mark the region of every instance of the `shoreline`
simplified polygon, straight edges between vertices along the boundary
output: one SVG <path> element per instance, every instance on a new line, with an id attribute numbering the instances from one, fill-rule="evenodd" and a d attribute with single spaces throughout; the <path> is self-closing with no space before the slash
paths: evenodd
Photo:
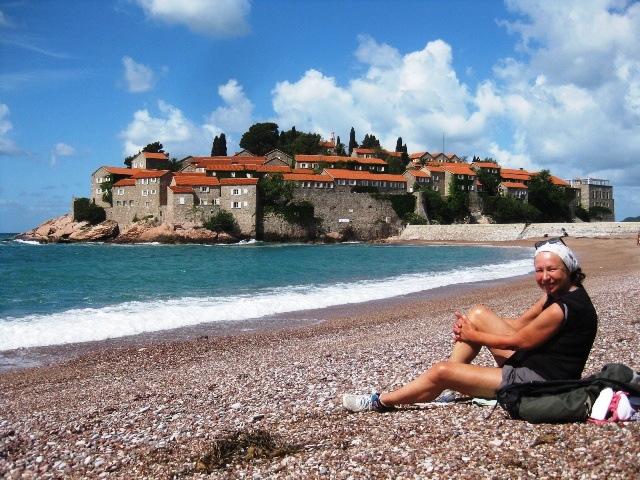
<path id="1" fill-rule="evenodd" d="M 506 316 L 518 315 L 541 294 L 531 277 L 519 277 L 504 284 L 450 291 L 435 298 L 417 298 L 402 304 L 378 305 L 368 311 L 356 310 L 335 315 L 321 323 L 290 329 L 102 350 L 52 365 L 0 374 L 0 475 L 15 479 L 24 474 L 93 478 L 106 475 L 115 478 L 202 477 L 198 463 L 215 444 L 240 433 L 267 432 L 282 452 L 249 460 L 240 454 L 207 478 L 349 478 L 447 477 L 476 478 L 574 478 L 585 477 L 632 478 L 640 475 L 636 452 L 640 451 L 640 422 L 602 426 L 593 424 L 533 425 L 508 419 L 500 408 L 487 419 L 488 410 L 461 403 L 440 407 L 414 407 L 387 414 L 346 414 L 339 405 L 339 394 L 390 390 L 412 379 L 434 362 L 445 359 L 450 349 L 453 312 L 483 302 Z M 633 238 L 568 238 L 567 242 L 577 253 L 587 277 L 585 285 L 596 306 L 601 324 L 584 376 L 595 373 L 606 363 L 617 361 L 639 370 L 640 328 L 636 313 L 640 312 L 640 249 Z M 479 356 L 478 364 L 491 364 L 487 355 Z M 517 246 L 531 246 L 531 239 Z"/>

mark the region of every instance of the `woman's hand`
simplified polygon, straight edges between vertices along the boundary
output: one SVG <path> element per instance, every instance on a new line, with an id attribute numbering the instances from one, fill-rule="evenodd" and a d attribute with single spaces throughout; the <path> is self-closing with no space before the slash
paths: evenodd
<path id="1" fill-rule="evenodd" d="M 455 314 L 457 319 L 454 323 L 453 327 L 454 339 L 455 342 L 462 341 L 471 341 L 470 335 L 472 335 L 476 330 L 475 326 L 470 322 L 466 315 L 460 313 L 456 311 Z"/>

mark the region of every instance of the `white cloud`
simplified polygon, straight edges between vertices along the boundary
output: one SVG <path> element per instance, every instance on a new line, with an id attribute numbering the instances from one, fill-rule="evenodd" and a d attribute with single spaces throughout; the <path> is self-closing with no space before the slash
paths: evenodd
<path id="1" fill-rule="evenodd" d="M 75 148 L 64 143 L 57 143 L 52 150 L 50 161 L 50 166 L 55 166 L 57 163 L 59 157 L 63 157 L 74 156 L 76 152 Z"/>
<path id="2" fill-rule="evenodd" d="M 155 83 L 155 75 L 152 69 L 145 65 L 137 63 L 129 56 L 125 56 L 121 59 L 125 69 L 124 76 L 127 86 L 127 91 L 134 93 L 139 93 L 148 91 L 152 89 Z"/>
<path id="3" fill-rule="evenodd" d="M 0 103 L 0 156 L 6 155 L 9 156 L 21 153 L 21 148 L 11 139 L 9 137 L 10 132 L 13 128 L 12 123 L 6 119 L 10 113 L 9 107 L 6 104 Z"/>
<path id="4" fill-rule="evenodd" d="M 385 148 L 394 148 L 398 137 L 402 137 L 412 151 L 427 150 L 434 151 L 440 146 L 443 133 L 450 139 L 458 138 L 448 151 L 468 147 L 469 138 L 479 136 L 492 115 L 503 110 L 502 101 L 491 89 L 481 85 L 475 97 L 468 91 L 468 87 L 460 82 L 453 68 L 451 46 L 440 40 L 429 42 L 422 50 L 402 55 L 393 47 L 378 43 L 368 36 L 360 36 L 356 57 L 368 67 L 362 76 L 352 79 L 347 86 L 338 86 L 333 77 L 328 77 L 315 70 L 309 70 L 295 83 L 285 81 L 278 83 L 272 92 L 274 110 L 277 116 L 277 123 L 285 128 L 295 125 L 299 129 L 320 133 L 326 137 L 332 130 L 346 134 L 354 127 L 357 141 L 362 141 L 365 134 L 375 134 Z"/>
<path id="5" fill-rule="evenodd" d="M 586 0 L 558 2 L 529 2 L 522 0 L 509 0 L 508 6 L 528 20 L 505 24 L 512 33 L 519 35 L 521 48 L 526 54 L 527 62 L 506 59 L 496 68 L 497 80 L 501 82 L 507 104 L 514 107 L 507 109 L 507 117 L 525 139 L 519 147 L 521 153 L 526 153 L 539 167 L 548 168 L 566 178 L 573 176 L 598 176 L 630 184 L 640 184 L 640 173 L 635 166 L 640 148 L 640 73 L 640 33 L 636 27 L 640 22 L 640 4 L 615 0 Z"/>
<path id="6" fill-rule="evenodd" d="M 244 133 L 252 123 L 252 114 L 254 107 L 252 103 L 246 96 L 241 85 L 235 79 L 231 79 L 226 84 L 218 86 L 218 93 L 224 102 L 226 106 L 219 107 L 211 114 L 205 127 L 212 134 L 211 138 L 222 133 L 226 135 L 236 133 Z"/>
<path id="7" fill-rule="evenodd" d="M 250 0 L 135 0 L 148 17 L 162 21 L 169 24 L 181 24 L 186 26 L 195 33 L 218 37 L 236 37 L 248 34 L 249 28 L 247 17 L 251 10 Z"/>
<path id="8" fill-rule="evenodd" d="M 187 118 L 180 109 L 160 100 L 158 104 L 159 115 L 155 117 L 146 109 L 135 111 L 133 120 L 120 135 L 124 140 L 124 156 L 136 153 L 149 143 L 160 141 L 172 157 L 181 158 L 187 155 L 209 155 L 214 136 L 224 133 L 227 140 L 227 145 L 230 151 L 238 146 L 234 142 L 234 133 L 237 137 L 251 126 L 254 106 L 245 95 L 243 88 L 235 79 L 231 79 L 226 84 L 218 86 L 218 92 L 225 105 L 217 108 L 199 124 Z"/>

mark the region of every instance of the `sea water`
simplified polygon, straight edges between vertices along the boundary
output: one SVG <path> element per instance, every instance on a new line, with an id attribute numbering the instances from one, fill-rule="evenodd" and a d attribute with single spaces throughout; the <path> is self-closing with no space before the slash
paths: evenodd
<path id="1" fill-rule="evenodd" d="M 389 299 L 450 285 L 502 279 L 532 272 L 531 250 L 518 247 L 400 245 L 354 243 L 329 245 L 283 244 L 253 242 L 230 245 L 171 245 L 149 244 L 123 245 L 93 243 L 44 245 L 14 240 L 7 233 L 0 242 L 0 352 L 35 347 L 94 341 L 200 325 L 247 321 L 268 323 L 277 315 L 369 301 Z"/>

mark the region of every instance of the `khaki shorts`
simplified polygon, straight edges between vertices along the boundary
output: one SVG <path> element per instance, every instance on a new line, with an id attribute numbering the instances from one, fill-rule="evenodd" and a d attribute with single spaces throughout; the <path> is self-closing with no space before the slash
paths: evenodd
<path id="1" fill-rule="evenodd" d="M 502 381 L 499 387 L 500 388 L 513 384 L 526 383 L 534 381 L 545 381 L 547 380 L 534 371 L 526 367 L 514 367 L 510 365 L 504 365 L 502 368 Z"/>

